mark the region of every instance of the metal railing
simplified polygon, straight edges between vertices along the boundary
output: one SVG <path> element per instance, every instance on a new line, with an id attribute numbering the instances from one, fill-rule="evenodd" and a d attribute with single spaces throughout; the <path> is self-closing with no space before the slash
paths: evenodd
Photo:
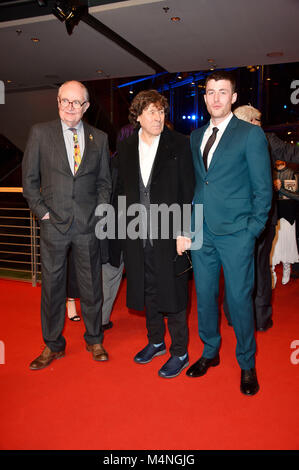
<path id="1" fill-rule="evenodd" d="M 6 197 L 0 204 L 0 277 L 31 281 L 34 287 L 40 280 L 40 265 L 39 242 L 39 226 L 36 218 L 26 204 L 22 196 L 18 204 L 14 201 L 9 201 L 9 194 L 22 193 L 22 187 L 0 187 L 0 193 L 5 193 Z"/>

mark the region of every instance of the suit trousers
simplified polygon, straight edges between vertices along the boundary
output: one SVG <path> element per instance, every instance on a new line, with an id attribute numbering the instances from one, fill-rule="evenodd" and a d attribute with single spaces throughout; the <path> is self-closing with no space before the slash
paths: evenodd
<path id="1" fill-rule="evenodd" d="M 147 241 L 144 248 L 144 276 L 146 323 L 149 343 L 156 344 L 162 343 L 164 340 L 165 331 L 164 314 L 158 308 L 157 277 L 157 272 L 155 264 L 155 248 Z M 187 352 L 188 336 L 188 331 L 186 315 L 186 309 L 176 313 L 163 312 L 167 314 L 168 327 L 171 339 L 170 354 L 173 356 L 182 356 Z"/>
<path id="2" fill-rule="evenodd" d="M 103 293 L 102 318 L 102 325 L 106 325 L 109 323 L 112 310 L 119 288 L 122 278 L 124 266 L 124 262 L 121 262 L 119 267 L 112 266 L 109 262 L 102 265 Z"/>
<path id="3" fill-rule="evenodd" d="M 109 323 L 112 310 L 119 288 L 122 278 L 124 266 L 122 258 L 120 264 L 117 268 L 109 263 L 102 264 L 102 292 L 103 296 L 102 309 L 102 325 L 106 325 Z M 79 289 L 75 268 L 75 261 L 71 249 L 68 257 L 67 284 L 67 298 L 80 298 Z"/>
<path id="4" fill-rule="evenodd" d="M 266 327 L 268 323 L 272 318 L 272 281 L 270 265 L 270 254 L 275 233 L 275 225 L 268 223 L 265 229 L 257 240 L 255 250 L 255 285 L 253 293 L 253 300 L 255 320 L 256 327 L 257 329 Z M 232 323 L 225 295 L 223 303 L 223 309 L 229 323 Z"/>
<path id="5" fill-rule="evenodd" d="M 96 237 L 94 232 L 85 234 L 79 233 L 74 222 L 66 233 L 61 233 L 48 219 L 40 222 L 40 242 L 42 277 L 41 316 L 43 338 L 46 345 L 53 351 L 57 352 L 65 349 L 66 341 L 62 334 L 64 326 L 65 318 L 67 271 L 67 258 L 70 247 L 73 251 L 74 262 L 78 284 L 82 315 L 86 329 L 84 337 L 87 344 L 102 343 L 101 322 L 101 306 L 102 300 L 101 277 L 101 263 L 99 245 L 99 241 Z"/>
<path id="6" fill-rule="evenodd" d="M 204 221 L 203 228 L 203 242 L 202 249 L 191 251 L 197 298 L 199 335 L 204 344 L 203 356 L 207 358 L 213 358 L 219 351 L 221 340 L 219 329 L 219 282 L 221 266 L 224 274 L 227 301 L 237 341 L 236 356 L 241 369 L 249 369 L 254 367 L 256 347 L 254 333 L 254 320 L 252 300 L 252 295 L 254 284 L 254 255 L 255 237 L 246 229 L 227 235 L 216 235 L 211 232 Z"/>

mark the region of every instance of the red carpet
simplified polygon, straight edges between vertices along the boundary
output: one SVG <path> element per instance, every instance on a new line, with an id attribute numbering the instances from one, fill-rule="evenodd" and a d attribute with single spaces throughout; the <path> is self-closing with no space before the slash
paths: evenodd
<path id="1" fill-rule="evenodd" d="M 299 280 L 293 280 L 286 286 L 280 286 L 280 274 L 274 296 L 274 327 L 265 333 L 258 333 L 257 371 L 261 389 L 255 397 L 244 397 L 239 390 L 240 372 L 235 357 L 235 339 L 233 331 L 222 316 L 221 327 L 222 332 L 221 363 L 219 367 L 210 370 L 206 376 L 196 379 L 187 378 L 184 372 L 177 378 L 166 380 L 158 377 L 157 372 L 168 356 L 160 356 L 147 365 L 138 365 L 133 362 L 134 354 L 146 344 L 145 320 L 142 313 L 128 312 L 125 306 L 125 283 L 122 284 L 112 318 L 115 327 L 106 332 L 104 344 L 111 358 L 108 363 L 96 363 L 85 349 L 83 340 L 84 326 L 82 321 L 77 324 L 66 320 L 65 333 L 67 348 L 65 358 L 55 361 L 43 371 L 30 371 L 27 366 L 40 352 L 43 346 L 40 328 L 40 287 L 34 288 L 28 283 L 0 280 L 1 299 L 0 344 L 5 346 L 5 363 L 0 365 L 0 421 L 1 425 L 0 446 L 1 450 L 62 449 L 68 450 L 93 449 L 124 449 L 213 450 L 249 449 L 282 450 L 299 449 L 298 423 L 299 419 L 299 364 L 291 364 L 291 353 L 299 363 L 299 345 L 297 353 L 291 349 L 291 343 L 299 338 L 299 314 L 298 310 Z M 189 318 L 190 336 L 189 354 L 191 364 L 201 355 L 202 345 L 198 337 L 194 288 L 192 294 L 192 306 Z M 169 346 L 169 335 L 165 339 Z"/>

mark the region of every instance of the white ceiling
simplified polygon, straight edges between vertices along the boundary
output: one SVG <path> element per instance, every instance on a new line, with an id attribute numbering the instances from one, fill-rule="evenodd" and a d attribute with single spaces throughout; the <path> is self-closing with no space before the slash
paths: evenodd
<path id="1" fill-rule="evenodd" d="M 208 70 L 210 64 L 207 59 L 213 59 L 217 68 L 268 64 L 299 61 L 298 32 L 299 0 L 129 0 L 124 2 L 89 8 L 89 13 L 139 49 L 169 72 L 196 71 Z M 155 70 L 130 54 L 114 43 L 81 21 L 70 37 L 67 33 L 65 25 L 52 15 L 0 23 L 0 78 L 8 90 L 54 86 L 68 79 L 93 80 L 101 78 L 128 77 L 154 74 Z M 270 57 L 266 55 L 273 52 L 283 52 L 281 57 Z M 179 16 L 182 20 L 175 23 L 170 20 L 174 16 Z M 31 42 L 31 37 L 38 37 L 41 42 L 35 43 Z M 104 70 L 102 75 L 97 74 L 98 69 Z M 165 6 L 169 8 L 168 13 L 164 11 Z M 7 80 L 13 81 L 8 85 Z"/>

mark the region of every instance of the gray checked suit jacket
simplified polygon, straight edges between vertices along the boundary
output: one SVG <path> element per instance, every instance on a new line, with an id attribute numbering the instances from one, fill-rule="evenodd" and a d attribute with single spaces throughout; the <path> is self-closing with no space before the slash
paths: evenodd
<path id="1" fill-rule="evenodd" d="M 65 233 L 74 220 L 80 233 L 88 233 L 94 230 L 96 224 L 95 209 L 99 203 L 110 203 L 111 179 L 109 165 L 109 155 L 107 134 L 91 126 L 84 122 L 85 146 L 81 164 L 76 174 L 73 175 L 69 165 L 60 118 L 54 121 L 35 125 L 31 130 L 26 149 L 24 154 L 22 167 L 23 173 L 23 195 L 27 200 L 30 208 L 40 220 L 49 211 L 51 221 L 60 232 Z"/>

